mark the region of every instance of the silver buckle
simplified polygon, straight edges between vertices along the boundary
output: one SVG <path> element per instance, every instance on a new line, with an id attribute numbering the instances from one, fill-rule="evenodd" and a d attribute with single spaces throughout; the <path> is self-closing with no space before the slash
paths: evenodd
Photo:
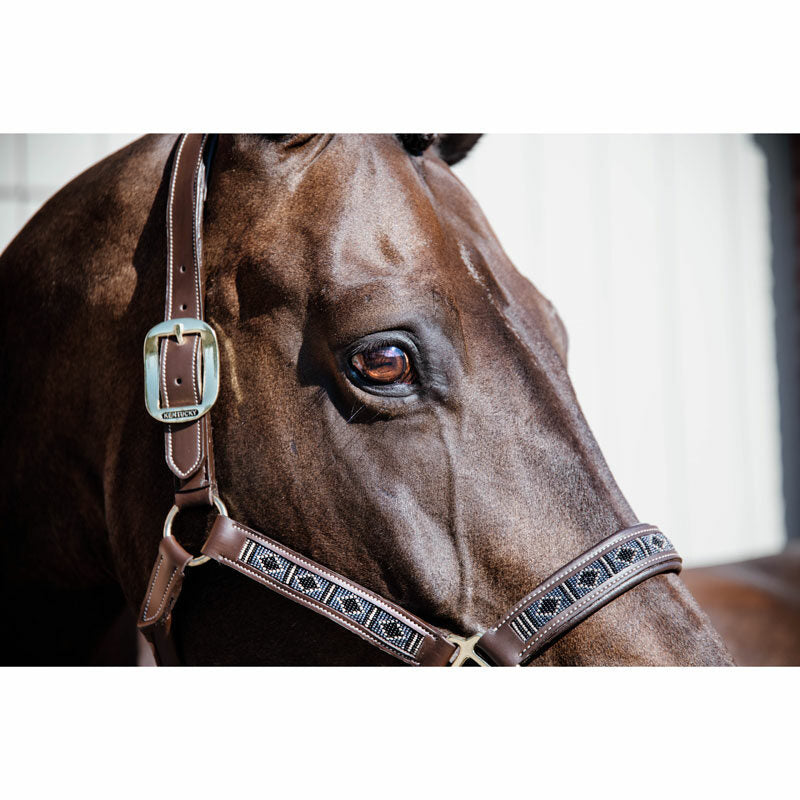
<path id="1" fill-rule="evenodd" d="M 213 329 L 205 321 L 189 318 L 166 320 L 153 327 L 148 333 L 144 342 L 145 403 L 148 413 L 157 420 L 166 423 L 193 421 L 200 418 L 208 412 L 217 400 L 219 387 L 219 358 L 217 338 Z M 160 405 L 159 339 L 175 336 L 178 344 L 182 346 L 184 335 L 199 334 L 202 350 L 202 395 L 199 403 L 165 408 Z"/>

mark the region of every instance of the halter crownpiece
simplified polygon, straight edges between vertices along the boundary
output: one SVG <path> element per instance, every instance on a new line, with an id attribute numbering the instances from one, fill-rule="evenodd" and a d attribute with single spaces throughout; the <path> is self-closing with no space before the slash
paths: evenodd
<path id="1" fill-rule="evenodd" d="M 212 559 L 322 615 L 407 664 L 419 666 L 459 666 L 470 663 L 486 666 L 514 666 L 528 663 L 596 610 L 653 575 L 681 571 L 681 560 L 669 539 L 654 526 L 640 524 L 612 534 L 555 572 L 521 600 L 490 629 L 464 637 L 435 628 L 394 603 L 272 539 L 231 519 L 217 493 L 209 412 L 218 395 L 220 365 L 216 334 L 203 319 L 202 212 L 215 135 L 183 134 L 176 145 L 167 205 L 167 284 L 164 321 L 151 329 L 144 342 L 145 401 L 148 412 L 165 425 L 165 458 L 176 479 L 175 503 L 165 522 L 163 536 L 138 619 L 138 626 L 153 647 L 158 664 L 181 664 L 171 631 L 172 611 L 179 596 L 186 568 Z M 195 505 L 216 506 L 218 513 L 199 557 L 191 556 L 172 535 L 172 522 L 182 508 Z"/>

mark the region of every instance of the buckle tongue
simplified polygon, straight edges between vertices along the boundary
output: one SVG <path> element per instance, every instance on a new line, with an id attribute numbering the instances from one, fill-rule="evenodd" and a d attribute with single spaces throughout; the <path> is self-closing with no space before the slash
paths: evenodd
<path id="1" fill-rule="evenodd" d="M 206 414 L 217 400 L 219 387 L 219 362 L 218 343 L 214 330 L 203 320 L 188 318 L 180 318 L 165 321 L 153 327 L 148 333 L 144 342 L 145 405 L 149 414 L 160 422 L 169 423 L 196 420 Z M 202 349 L 202 394 L 199 403 L 179 406 L 161 407 L 160 400 L 159 339 L 175 336 L 179 346 L 184 344 L 184 336 L 193 334 L 199 335 Z"/>

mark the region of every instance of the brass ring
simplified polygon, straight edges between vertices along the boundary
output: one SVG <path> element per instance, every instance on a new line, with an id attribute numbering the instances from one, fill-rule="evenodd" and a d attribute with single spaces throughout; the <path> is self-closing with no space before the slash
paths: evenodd
<path id="1" fill-rule="evenodd" d="M 163 538 L 172 537 L 172 525 L 181 508 L 174 504 L 165 518 L 163 529 Z M 221 515 L 227 516 L 228 514 L 226 507 L 220 497 L 216 493 L 212 497 L 213 504 Z M 194 557 L 187 563 L 188 567 L 198 566 L 205 563 L 210 560 L 210 556 L 205 555 Z"/>

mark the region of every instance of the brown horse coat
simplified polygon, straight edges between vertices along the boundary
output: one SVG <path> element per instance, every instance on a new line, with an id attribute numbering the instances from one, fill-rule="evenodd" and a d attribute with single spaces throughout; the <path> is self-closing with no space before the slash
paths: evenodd
<path id="1" fill-rule="evenodd" d="M 474 201 L 440 156 L 455 160 L 446 143 L 412 156 L 393 135 L 264 137 L 221 135 L 210 181 L 205 219 L 206 311 L 220 341 L 223 385 L 212 415 L 219 487 L 233 516 L 407 607 L 430 622 L 463 634 L 483 629 L 554 569 L 609 534 L 636 521 L 585 423 L 567 375 L 565 332 L 551 304 L 514 269 Z M 121 609 L 139 607 L 171 496 L 171 482 L 163 460 L 163 432 L 142 407 L 142 337 L 163 314 L 166 186 L 175 136 L 145 137 L 85 172 L 51 199 L 0 257 L 0 296 L 3 329 L 2 556 L 5 639 L 18 663 L 86 663 Z M 390 664 L 393 660 L 327 621 L 213 563 L 190 572 L 176 616 L 177 639 L 187 663 Z M 720 639 L 678 576 L 651 578 L 594 615 L 537 660 L 539 664 L 730 664 Z M 375 336 L 402 342 L 413 353 L 419 378 L 409 394 L 370 394 L 348 380 L 342 363 L 354 342 Z M 196 553 L 203 541 L 204 516 L 185 514 L 176 535 Z"/>
<path id="2" fill-rule="evenodd" d="M 684 580 L 718 630 L 738 665 L 743 666 L 763 666 L 800 665 L 800 542 L 791 542 L 781 554 L 737 563 L 687 570 L 683 574 Z"/>

